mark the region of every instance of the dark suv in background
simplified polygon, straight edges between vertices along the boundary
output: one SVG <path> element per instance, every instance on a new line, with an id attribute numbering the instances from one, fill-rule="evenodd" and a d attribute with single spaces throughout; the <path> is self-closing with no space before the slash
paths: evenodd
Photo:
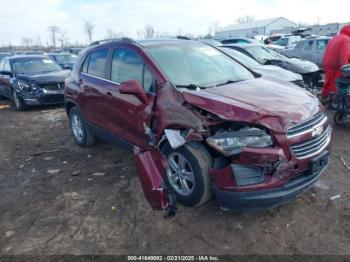
<path id="1" fill-rule="evenodd" d="M 175 199 L 187 206 L 198 206 L 208 201 L 213 193 L 222 209 L 237 210 L 271 208 L 292 199 L 309 188 L 320 176 L 328 164 L 331 135 L 332 131 L 323 108 L 314 96 L 291 83 L 263 77 L 250 71 L 217 49 L 199 42 L 188 40 L 147 40 L 135 42 L 130 39 L 97 42 L 81 52 L 71 76 L 65 81 L 65 102 L 72 132 L 76 143 L 82 146 L 91 146 L 97 136 L 117 144 L 133 146 L 137 170 L 146 198 L 154 209 L 173 209 Z"/>
<path id="2" fill-rule="evenodd" d="M 63 103 L 64 101 L 64 96 L 63 92 L 65 79 L 70 75 L 70 71 L 64 70 L 50 58 L 46 56 L 36 55 L 26 55 L 24 56 L 16 56 L 4 58 L 0 63 L 0 95 L 13 100 L 17 109 L 22 110 L 30 106 L 47 105 Z"/>

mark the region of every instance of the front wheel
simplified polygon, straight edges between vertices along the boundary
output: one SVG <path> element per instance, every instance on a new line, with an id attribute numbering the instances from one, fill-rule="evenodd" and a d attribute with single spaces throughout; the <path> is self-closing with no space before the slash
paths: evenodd
<path id="1" fill-rule="evenodd" d="M 177 200 L 184 205 L 190 207 L 195 206 L 199 206 L 207 202 L 211 198 L 212 194 L 209 170 L 212 165 L 212 159 L 206 148 L 202 144 L 192 142 L 174 150 L 167 143 L 162 151 L 166 155 L 168 163 L 165 174 L 165 184 L 175 195 Z"/>
<path id="2" fill-rule="evenodd" d="M 20 111 L 25 109 L 25 106 L 22 100 L 18 95 L 15 89 L 13 89 L 13 100 L 15 104 L 16 109 Z"/>

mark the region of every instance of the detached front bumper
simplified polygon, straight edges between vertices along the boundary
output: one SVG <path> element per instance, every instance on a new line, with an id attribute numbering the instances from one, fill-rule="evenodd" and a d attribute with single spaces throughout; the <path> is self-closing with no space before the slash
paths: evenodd
<path id="1" fill-rule="evenodd" d="M 308 190 L 312 184 L 316 182 L 329 165 L 329 152 L 324 152 L 321 156 L 326 161 L 320 168 L 311 168 L 301 173 L 294 176 L 288 181 L 278 187 L 269 189 L 249 191 L 240 192 L 226 191 L 220 191 L 214 184 L 213 190 L 220 207 L 224 210 L 237 211 L 257 211 L 276 207 L 295 198 L 302 193 Z"/>

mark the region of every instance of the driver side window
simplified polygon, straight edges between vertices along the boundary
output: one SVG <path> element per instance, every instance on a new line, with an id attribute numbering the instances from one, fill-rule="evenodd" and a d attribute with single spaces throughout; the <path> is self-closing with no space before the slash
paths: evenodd
<path id="1" fill-rule="evenodd" d="M 112 60 L 111 73 L 111 77 L 110 77 L 113 82 L 120 83 L 130 80 L 138 80 L 144 88 L 145 92 L 154 92 L 153 88 L 153 77 L 151 73 L 148 69 L 143 60 L 139 55 L 130 49 L 119 48 L 114 51 Z"/>

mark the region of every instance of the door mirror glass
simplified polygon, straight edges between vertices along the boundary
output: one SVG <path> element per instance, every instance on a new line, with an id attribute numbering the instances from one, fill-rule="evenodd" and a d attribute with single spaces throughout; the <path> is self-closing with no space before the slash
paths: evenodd
<path id="1" fill-rule="evenodd" d="M 127 80 L 129 81 L 122 82 L 119 87 L 120 93 L 125 94 L 132 94 L 136 96 L 140 99 L 140 101 L 146 104 L 148 103 L 148 98 L 142 86 L 138 80 Z"/>

